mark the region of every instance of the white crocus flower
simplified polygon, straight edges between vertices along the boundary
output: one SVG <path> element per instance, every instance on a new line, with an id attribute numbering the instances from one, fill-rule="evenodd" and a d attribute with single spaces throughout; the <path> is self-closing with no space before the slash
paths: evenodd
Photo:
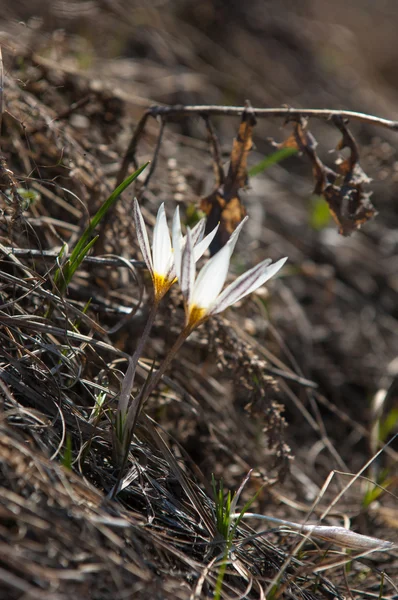
<path id="1" fill-rule="evenodd" d="M 135 198 L 134 202 L 133 215 L 139 244 L 144 260 L 152 278 L 154 289 L 155 302 L 159 302 L 169 289 L 176 279 L 175 260 L 175 254 L 172 246 L 163 202 L 160 206 L 157 215 L 153 235 L 152 251 L 151 249 L 144 220 L 137 200 Z M 194 260 L 198 260 L 207 249 L 215 235 L 217 228 L 203 238 L 205 227 L 205 219 L 203 219 L 192 229 L 191 238 Z M 186 238 L 182 238 L 179 211 L 177 206 L 173 221 L 173 240 L 178 234 L 179 248 L 185 248 Z"/>
<path id="2" fill-rule="evenodd" d="M 210 245 L 215 236 L 219 226 L 218 224 L 204 239 L 203 236 L 206 224 L 206 219 L 204 218 L 197 223 L 191 231 L 191 235 L 193 250 L 193 256 L 195 264 L 199 260 Z M 182 235 L 179 207 L 177 206 L 173 217 L 172 236 L 174 255 L 174 263 L 176 276 L 179 278 L 179 272 L 180 274 L 182 253 L 185 248 L 187 237 Z"/>
<path id="3" fill-rule="evenodd" d="M 222 291 L 228 272 L 230 259 L 246 217 L 238 226 L 225 246 L 211 258 L 201 270 L 197 278 L 195 278 L 195 258 L 192 235 L 188 228 L 185 247 L 181 252 L 182 256 L 181 263 L 176 263 L 176 270 L 185 302 L 186 316 L 186 327 L 191 330 L 209 317 L 221 312 L 261 286 L 281 269 L 288 258 L 284 258 L 271 265 L 271 259 L 266 259 L 239 277 Z M 176 256 L 181 250 L 176 250 Z"/>

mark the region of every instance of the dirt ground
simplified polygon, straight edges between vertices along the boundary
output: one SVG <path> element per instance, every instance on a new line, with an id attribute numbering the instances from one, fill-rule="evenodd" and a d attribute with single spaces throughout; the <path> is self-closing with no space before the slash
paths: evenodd
<path id="1" fill-rule="evenodd" d="M 307 522 L 339 527 L 398 544 L 398 208 L 398 127 L 373 118 L 342 121 L 311 116 L 306 123 L 260 113 L 260 108 L 345 109 L 398 122 L 397 43 L 398 6 L 395 1 L 253 0 L 80 1 L 2 0 L 0 14 L 0 37 L 4 69 L 0 172 L 0 600 L 57 599 L 342 598 L 398 599 L 398 546 L 371 553 L 311 535 L 254 518 L 241 520 L 235 532 L 222 578 L 226 547 L 216 523 L 212 477 L 233 493 L 245 482 L 237 509 L 255 497 L 249 511 L 300 524 Z M 177 204 L 186 224 L 194 224 L 203 198 L 220 189 L 214 141 L 218 141 L 219 162 L 226 174 L 241 116 L 196 113 L 148 118 L 141 136 L 132 138 L 145 112 L 154 105 L 243 106 L 248 99 L 257 116 L 248 163 L 249 178 L 239 188 L 239 201 L 249 217 L 231 263 L 230 280 L 266 257 L 289 260 L 277 278 L 221 315 L 207 321 L 189 337 L 142 411 L 124 470 L 119 470 L 112 433 L 120 383 L 144 329 L 150 303 L 150 280 L 141 263 L 126 269 L 127 260 L 142 260 L 132 216 L 135 195 L 151 231 L 159 205 L 164 202 L 169 221 Z M 165 357 L 181 330 L 185 312 L 179 287 L 174 285 L 160 307 L 138 367 L 134 396 Z M 95 231 L 100 235 L 89 255 L 98 261 L 83 261 L 63 295 L 56 276 L 62 245 L 71 253 L 91 218 L 123 178 L 148 161 L 150 165 L 122 195 Z M 342 235 L 326 204 L 348 189 L 363 211 L 349 221 L 350 235 Z M 276 153 L 274 143 L 288 140 L 301 151 L 255 172 L 250 169 Z M 344 128 L 356 139 L 337 150 Z"/>

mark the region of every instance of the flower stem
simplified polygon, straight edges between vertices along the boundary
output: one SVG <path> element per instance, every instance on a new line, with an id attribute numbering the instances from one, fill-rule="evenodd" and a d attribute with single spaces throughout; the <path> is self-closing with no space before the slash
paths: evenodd
<path id="1" fill-rule="evenodd" d="M 186 326 L 181 332 L 174 344 L 167 354 L 157 371 L 155 372 L 147 385 L 143 387 L 142 391 L 131 406 L 128 413 L 127 419 L 127 423 L 131 432 L 131 436 L 133 435 L 138 418 L 139 415 L 144 404 L 157 386 L 174 357 L 193 329 Z"/>
<path id="2" fill-rule="evenodd" d="M 124 378 L 122 384 L 118 405 L 117 414 L 122 417 L 125 417 L 128 411 L 128 407 L 129 401 L 133 387 L 137 365 L 146 343 L 153 324 L 155 319 L 159 303 L 155 300 L 154 300 L 143 332 L 134 353 L 130 358 L 128 367 Z"/>
<path id="3" fill-rule="evenodd" d="M 127 461 L 130 445 L 142 407 L 150 395 L 155 389 L 176 353 L 192 331 L 191 327 L 187 326 L 183 329 L 172 347 L 147 385 L 143 387 L 141 391 L 128 408 L 128 402 L 132 389 L 136 367 L 141 353 L 144 346 L 155 317 L 158 305 L 155 301 L 150 313 L 147 324 L 140 341 L 139 345 L 131 359 L 122 385 L 116 423 L 116 427 L 120 424 L 120 436 L 115 435 L 115 442 L 116 454 L 120 461 L 118 478 L 110 497 L 114 497 L 118 491 L 123 471 Z M 127 411 L 122 414 L 122 409 Z"/>

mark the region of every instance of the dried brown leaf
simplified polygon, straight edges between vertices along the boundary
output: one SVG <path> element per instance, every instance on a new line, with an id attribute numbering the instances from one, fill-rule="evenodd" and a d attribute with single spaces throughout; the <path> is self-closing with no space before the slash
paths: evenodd
<path id="1" fill-rule="evenodd" d="M 206 197 L 202 199 L 200 207 L 207 215 L 206 233 L 210 232 L 219 222 L 219 229 L 210 247 L 211 254 L 215 253 L 225 244 L 236 227 L 246 215 L 246 211 L 241 202 L 238 191 L 247 185 L 247 160 L 248 154 L 252 147 L 252 140 L 253 130 L 256 123 L 256 118 L 252 107 L 247 103 L 239 128 L 237 137 L 234 141 L 232 146 L 229 169 L 225 178 L 217 177 L 217 187 Z"/>
<path id="2" fill-rule="evenodd" d="M 342 133 L 342 137 L 338 145 L 337 150 L 349 149 L 350 153 L 348 158 L 337 161 L 337 172 L 323 164 L 316 152 L 317 141 L 307 129 L 307 121 L 303 119 L 296 120 L 294 124 L 294 131 L 282 144 L 275 144 L 278 148 L 295 147 L 311 161 L 315 184 L 314 193 L 323 196 L 327 202 L 331 213 L 339 228 L 339 233 L 345 236 L 349 235 L 377 214 L 370 200 L 370 193 L 363 190 L 363 185 L 368 184 L 370 180 L 359 165 L 359 154 L 357 145 L 353 136 L 341 118 L 336 118 L 332 121 Z"/>

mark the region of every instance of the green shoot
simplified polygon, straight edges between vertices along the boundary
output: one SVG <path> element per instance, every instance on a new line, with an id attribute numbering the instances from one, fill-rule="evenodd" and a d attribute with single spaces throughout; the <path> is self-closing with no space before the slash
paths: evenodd
<path id="1" fill-rule="evenodd" d="M 62 267 L 58 268 L 55 274 L 54 281 L 58 288 L 61 295 L 63 295 L 84 258 L 95 243 L 99 236 L 92 239 L 93 232 L 97 226 L 111 208 L 116 202 L 123 191 L 138 177 L 148 164 L 146 163 L 122 182 L 112 193 L 100 208 L 94 216 L 78 241 L 69 258 Z M 60 252 L 64 254 L 64 247 Z"/>
<path id="2" fill-rule="evenodd" d="M 230 490 L 224 500 L 224 491 L 223 480 L 220 480 L 218 490 L 213 474 L 212 476 L 212 485 L 215 502 L 215 514 L 217 531 L 223 539 L 227 542 L 229 538 L 231 522 L 231 505 L 232 499 L 231 492 Z"/>
<path id="3" fill-rule="evenodd" d="M 90 415 L 89 422 L 91 423 L 96 420 L 100 416 L 102 408 L 105 402 L 107 396 L 106 392 L 101 391 L 96 397 L 95 400 L 95 404 L 92 410 Z"/>
<path id="4" fill-rule="evenodd" d="M 386 468 L 378 472 L 374 470 L 371 478 L 373 482 L 369 482 L 362 500 L 362 506 L 365 510 L 374 502 L 380 498 L 385 492 L 394 482 L 394 478 L 390 473 L 390 469 Z M 379 415 L 376 419 L 372 431 L 372 437 L 374 433 L 374 448 L 382 446 L 386 443 L 389 437 L 393 434 L 398 422 L 398 409 L 394 407 L 383 417 Z"/>
<path id="5" fill-rule="evenodd" d="M 114 430 L 116 438 L 122 448 L 125 444 L 126 430 L 126 423 L 127 415 L 120 413 L 122 412 L 117 412 L 115 418 L 115 430 Z"/>
<path id="6" fill-rule="evenodd" d="M 398 408 L 392 408 L 384 419 L 380 421 L 379 426 L 379 440 L 385 442 L 390 434 L 394 431 L 396 426 L 398 423 Z"/>
<path id="7" fill-rule="evenodd" d="M 91 411 L 88 421 L 91 424 L 96 428 L 98 422 L 105 409 L 105 401 L 107 397 L 107 391 L 100 391 L 95 398 L 95 403 Z M 93 438 L 94 438 L 94 432 L 84 445 L 79 457 L 79 461 L 81 465 L 83 465 L 90 450 Z"/>
<path id="8" fill-rule="evenodd" d="M 225 549 L 222 563 L 218 575 L 215 588 L 214 596 L 214 600 L 221 600 L 221 592 L 226 570 L 229 551 L 232 543 L 231 528 L 232 519 L 231 514 L 231 509 L 232 499 L 230 490 L 224 500 L 224 493 L 223 480 L 220 481 L 218 490 L 215 482 L 214 475 L 212 475 L 212 484 L 215 503 L 215 515 L 217 531 L 224 541 L 225 543 Z"/>
<path id="9" fill-rule="evenodd" d="M 382 570 L 380 580 L 380 586 L 378 600 L 381 600 L 383 596 L 384 586 L 385 573 Z"/>
<path id="10" fill-rule="evenodd" d="M 234 540 L 237 528 L 242 519 L 258 495 L 262 488 L 246 503 L 237 517 L 235 513 L 236 506 L 242 491 L 250 476 L 251 470 L 243 481 L 237 492 L 232 495 L 230 490 L 225 496 L 224 488 L 222 479 L 219 483 L 218 490 L 213 474 L 212 477 L 212 485 L 215 502 L 215 518 L 217 531 L 220 537 L 225 543 L 225 547 L 223 559 L 217 578 L 214 595 L 214 600 L 220 600 L 221 596 L 222 586 L 225 574 L 230 550 Z"/>
<path id="11" fill-rule="evenodd" d="M 378 480 L 375 484 L 371 484 L 366 491 L 362 500 L 362 505 L 364 509 L 366 509 L 383 494 L 385 493 L 385 489 L 388 489 L 394 482 L 394 477 L 389 475 L 389 469 L 383 469 L 379 475 Z"/>
<path id="12" fill-rule="evenodd" d="M 79 333 L 79 330 L 81 322 L 81 318 L 79 316 L 72 324 L 73 330 Z M 91 297 L 86 303 L 82 311 L 83 314 L 86 315 L 91 304 Z"/>
<path id="13" fill-rule="evenodd" d="M 271 154 L 267 156 L 261 161 L 257 164 L 252 167 L 248 172 L 249 177 L 253 177 L 260 174 L 273 165 L 279 163 L 289 157 L 293 155 L 297 154 L 298 150 L 295 148 L 291 148 L 287 147 L 285 148 L 281 148 L 277 150 Z"/>
<path id="14" fill-rule="evenodd" d="M 72 468 L 73 459 L 72 452 L 72 439 L 69 433 L 66 436 L 64 453 L 62 459 L 62 463 L 63 467 L 69 470 L 73 469 Z"/>

